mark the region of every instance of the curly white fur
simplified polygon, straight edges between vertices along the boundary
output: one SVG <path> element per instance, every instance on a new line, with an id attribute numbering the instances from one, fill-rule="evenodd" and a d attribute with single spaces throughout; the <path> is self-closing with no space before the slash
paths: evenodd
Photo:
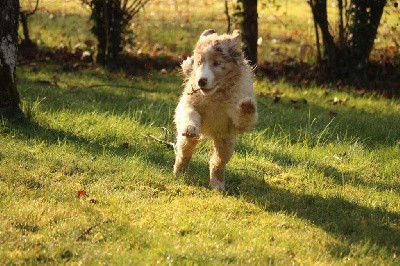
<path id="1" fill-rule="evenodd" d="M 195 47 L 194 54 L 182 63 L 182 70 L 186 77 L 185 88 L 175 112 L 174 121 L 176 125 L 178 134 L 176 148 L 176 158 L 173 172 L 177 174 L 186 170 L 189 161 L 201 137 L 210 137 L 213 145 L 213 151 L 210 162 L 210 188 L 225 190 L 224 170 L 233 153 L 236 134 L 253 129 L 257 120 L 256 98 L 253 89 L 253 75 L 251 67 L 244 58 L 240 45 L 240 37 L 238 33 L 219 35 L 213 30 L 207 30 L 201 36 Z"/>

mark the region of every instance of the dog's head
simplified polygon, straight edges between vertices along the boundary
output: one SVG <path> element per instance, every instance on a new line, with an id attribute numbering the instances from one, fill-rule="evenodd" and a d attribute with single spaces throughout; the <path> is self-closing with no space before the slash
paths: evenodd
<path id="1" fill-rule="evenodd" d="M 244 57 L 241 48 L 241 43 L 239 31 L 235 31 L 231 34 L 217 35 L 215 30 L 210 29 L 203 32 L 200 37 L 195 47 L 194 55 L 183 62 L 182 67 L 184 74 L 191 79 L 195 88 L 200 90 L 203 95 L 210 95 L 215 92 L 228 81 L 240 74 L 240 68 L 244 61 Z"/>

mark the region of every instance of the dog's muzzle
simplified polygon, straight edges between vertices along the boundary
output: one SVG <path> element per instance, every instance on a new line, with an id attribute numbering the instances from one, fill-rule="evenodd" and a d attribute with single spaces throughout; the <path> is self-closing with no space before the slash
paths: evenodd
<path id="1" fill-rule="evenodd" d="M 198 85 L 200 89 L 205 89 L 207 85 L 207 78 L 200 78 L 198 82 Z"/>

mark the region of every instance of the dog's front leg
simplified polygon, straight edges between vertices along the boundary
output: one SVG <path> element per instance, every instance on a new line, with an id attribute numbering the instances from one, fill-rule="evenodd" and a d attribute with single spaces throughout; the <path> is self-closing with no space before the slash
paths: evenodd
<path id="1" fill-rule="evenodd" d="M 176 151 L 175 149 L 176 154 L 174 168 L 174 174 L 177 175 L 182 172 L 186 172 L 188 164 L 199 141 L 201 119 L 200 115 L 193 107 L 185 105 L 179 104 L 176 110 L 175 119 L 175 124 L 176 122 L 178 137 L 177 135 Z"/>
<path id="2" fill-rule="evenodd" d="M 239 132 L 248 131 L 254 128 L 255 125 L 257 121 L 257 110 L 256 103 L 254 99 L 249 97 L 245 97 L 244 99 L 240 100 L 237 106 L 236 107 L 236 113 L 237 115 L 233 118 L 233 122 L 235 126 L 235 127 Z"/>
<path id="3" fill-rule="evenodd" d="M 200 134 L 201 118 L 200 114 L 199 114 L 193 106 L 188 105 L 180 103 L 179 103 L 176 109 L 175 116 L 175 121 L 177 129 L 177 132 L 179 136 L 185 136 L 191 138 L 198 138 Z"/>
<path id="4" fill-rule="evenodd" d="M 192 156 L 199 141 L 199 139 L 197 138 L 189 138 L 185 136 L 180 135 L 177 139 L 176 148 L 175 152 L 176 152 L 175 162 L 173 171 L 175 176 L 176 176 L 187 171 L 188 164 Z"/>
<path id="5" fill-rule="evenodd" d="M 210 182 L 209 184 L 210 188 L 221 190 L 225 190 L 225 166 L 229 161 L 232 155 L 234 150 L 235 138 L 223 138 L 221 139 L 213 139 L 213 150 L 212 155 L 210 161 Z"/>

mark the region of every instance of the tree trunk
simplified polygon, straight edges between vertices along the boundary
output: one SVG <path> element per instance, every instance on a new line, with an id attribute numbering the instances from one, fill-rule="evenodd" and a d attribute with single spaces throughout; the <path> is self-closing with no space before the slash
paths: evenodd
<path id="1" fill-rule="evenodd" d="M 117 59 L 118 56 L 122 50 L 122 38 L 123 24 L 122 26 L 123 20 L 123 11 L 121 7 L 121 0 L 113 0 L 113 7 L 112 9 L 110 21 L 111 25 L 110 40 L 110 45 L 108 54 L 110 55 L 111 59 Z"/>
<path id="2" fill-rule="evenodd" d="M 321 31 L 324 49 L 323 55 L 323 59 L 326 63 L 326 70 L 331 77 L 336 78 L 337 63 L 338 53 L 338 49 L 335 43 L 334 39 L 329 30 L 329 25 L 327 11 L 326 0 L 310 0 L 308 2 L 311 8 L 314 20 L 320 29 Z"/>
<path id="3" fill-rule="evenodd" d="M 314 19 L 317 23 L 321 31 L 324 45 L 324 56 L 330 59 L 331 60 L 335 58 L 336 57 L 335 53 L 336 47 L 333 36 L 331 34 L 329 30 L 329 25 L 327 11 L 326 0 L 313 0 L 315 1 L 310 1 L 313 15 Z"/>
<path id="4" fill-rule="evenodd" d="M 39 2 L 39 0 L 36 0 L 36 4 L 33 10 L 31 11 L 26 11 L 20 10 L 19 13 L 20 15 L 23 32 L 24 38 L 21 43 L 21 47 L 27 48 L 36 46 L 35 44 L 30 38 L 28 23 L 28 18 L 36 12 L 38 8 Z"/>
<path id="5" fill-rule="evenodd" d="M 352 60 L 355 67 L 359 70 L 363 70 L 366 66 L 369 60 L 369 58 L 377 32 L 386 2 L 386 0 L 353 0 L 352 3 L 355 7 L 352 24 L 350 31 L 353 37 L 350 43 L 350 47 L 352 56 Z"/>
<path id="6" fill-rule="evenodd" d="M 225 0 L 225 4 L 224 2 L 225 8 L 225 13 L 227 20 L 227 32 L 228 34 L 231 33 L 231 18 L 229 12 L 228 0 Z"/>
<path id="7" fill-rule="evenodd" d="M 20 102 L 19 94 L 17 90 L 15 72 L 17 59 L 16 54 L 18 42 L 18 37 L 17 32 L 18 28 L 19 0 L 1 0 L 0 3 L 0 108 L 1 112 L 11 116 L 22 112 L 19 106 Z"/>
<path id="8" fill-rule="evenodd" d="M 31 41 L 29 32 L 27 16 L 24 12 L 20 12 L 21 23 L 22 25 L 24 38 L 22 41 L 22 46 L 27 47 L 31 46 L 33 42 Z"/>
<path id="9" fill-rule="evenodd" d="M 257 0 L 243 0 L 243 20 L 242 24 L 243 40 L 245 43 L 244 51 L 247 58 L 250 62 L 253 65 L 257 64 L 257 49 L 258 27 Z"/>
<path id="10" fill-rule="evenodd" d="M 338 18 L 339 36 L 338 40 L 339 38 L 338 44 L 339 42 L 339 47 L 343 47 L 345 42 L 345 38 L 344 33 L 345 29 L 344 26 L 343 9 L 343 0 L 338 0 L 338 13 L 339 17 Z"/>
<path id="11" fill-rule="evenodd" d="M 121 8 L 121 0 L 93 0 L 91 3 L 92 12 L 91 19 L 94 21 L 94 25 L 92 29 L 93 34 L 97 37 L 98 43 L 98 52 L 96 60 L 101 64 L 107 64 L 118 56 L 122 49 L 122 28 L 124 27 L 123 22 L 123 12 Z"/>
<path id="12" fill-rule="evenodd" d="M 339 31 L 338 41 L 336 42 L 329 30 L 330 30 L 327 13 L 327 0 L 309 0 L 308 2 L 311 8 L 314 19 L 321 31 L 323 40 L 324 48 L 325 70 L 331 78 L 340 78 L 349 79 L 349 81 L 357 83 L 366 79 L 366 69 L 369 62 L 369 58 L 381 19 L 387 0 L 352 0 L 348 6 L 348 0 L 338 0 L 339 16 Z M 345 16 L 342 14 L 345 9 Z"/>

